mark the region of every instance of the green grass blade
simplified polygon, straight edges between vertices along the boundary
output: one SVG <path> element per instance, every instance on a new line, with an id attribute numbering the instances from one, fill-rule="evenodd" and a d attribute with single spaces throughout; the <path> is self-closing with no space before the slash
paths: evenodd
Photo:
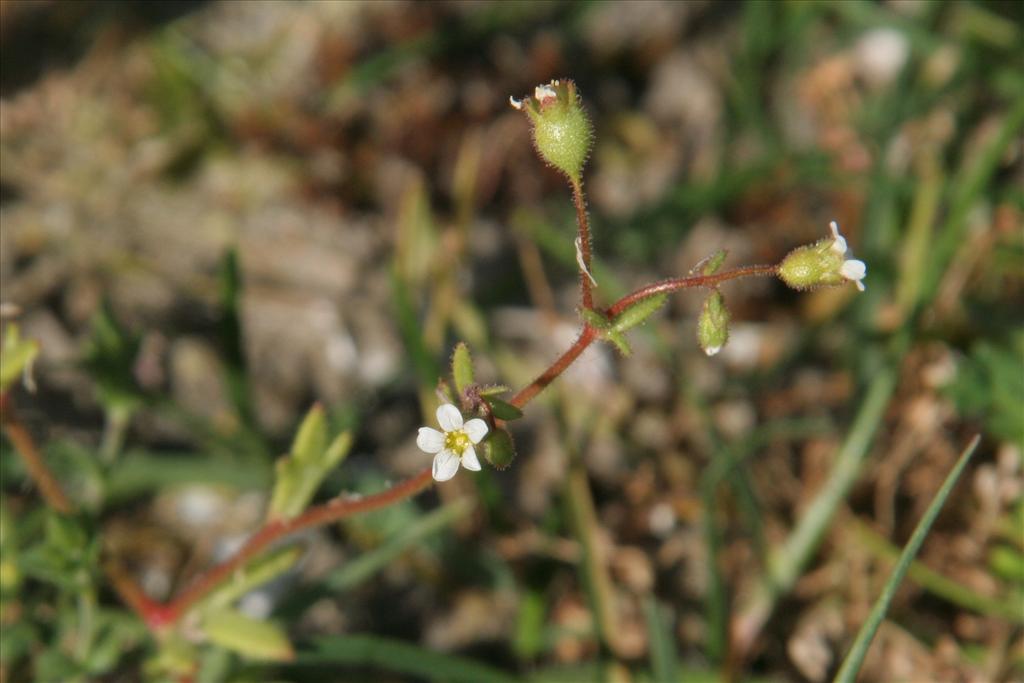
<path id="1" fill-rule="evenodd" d="M 653 675 L 655 681 L 678 681 L 678 663 L 673 633 L 671 627 L 667 622 L 665 613 L 653 595 L 646 598 L 644 607 L 645 611 L 650 648 L 650 656 Z"/>
<path id="2" fill-rule="evenodd" d="M 904 549 L 897 564 L 889 578 L 866 621 L 862 626 L 834 681 L 838 683 L 853 683 L 862 665 L 870 645 L 889 607 L 896 592 L 936 518 L 960 476 L 976 449 L 980 440 L 980 435 L 976 435 L 963 451 L 957 462 L 928 507 Z"/>
<path id="3" fill-rule="evenodd" d="M 311 652 L 300 652 L 288 669 L 312 665 L 372 667 L 392 672 L 406 674 L 434 681 L 443 681 L 451 683 L 477 683 L 484 681 L 495 683 L 511 683 L 517 679 L 499 670 L 464 657 L 440 653 L 401 641 L 369 635 L 318 638 L 315 650 Z M 335 670 L 332 676 L 340 673 Z"/>

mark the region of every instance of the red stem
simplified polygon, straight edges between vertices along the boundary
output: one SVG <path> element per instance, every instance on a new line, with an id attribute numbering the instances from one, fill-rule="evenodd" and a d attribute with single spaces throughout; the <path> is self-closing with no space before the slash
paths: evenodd
<path id="1" fill-rule="evenodd" d="M 583 310 L 593 310 L 592 285 L 588 273 L 591 266 L 591 240 L 589 230 L 589 226 L 581 180 L 572 180 L 571 185 L 577 217 L 578 231 L 578 236 L 584 269 L 580 273 L 581 299 Z"/>
<path id="2" fill-rule="evenodd" d="M 210 593 L 220 584 L 270 545 L 289 535 L 301 530 L 334 522 L 354 514 L 367 512 L 385 507 L 418 493 L 430 484 L 432 477 L 431 467 L 427 467 L 415 476 L 379 493 L 360 498 L 336 498 L 322 505 L 311 508 L 301 515 L 289 520 L 277 520 L 269 522 L 247 541 L 232 557 L 210 569 L 163 608 L 164 613 L 159 616 L 171 623 L 175 622 L 199 601 Z M 151 615 L 143 613 L 149 624 Z"/>
<path id="3" fill-rule="evenodd" d="M 2 393 L 0 397 L 0 422 L 15 451 L 20 455 L 28 473 L 48 506 L 63 514 L 70 514 L 74 508 L 59 483 L 45 463 L 31 434 L 18 417 L 8 393 Z"/>
<path id="4" fill-rule="evenodd" d="M 778 267 L 773 265 L 755 265 L 733 269 L 712 275 L 700 275 L 666 280 L 643 287 L 621 298 L 603 312 L 607 318 L 614 318 L 631 306 L 647 298 L 663 293 L 667 293 L 689 288 L 714 286 L 723 282 L 744 277 L 755 276 L 776 275 Z M 519 391 L 509 402 L 521 408 L 538 394 L 564 372 L 597 337 L 597 330 L 587 325 L 572 346 L 568 349 L 531 383 Z"/>

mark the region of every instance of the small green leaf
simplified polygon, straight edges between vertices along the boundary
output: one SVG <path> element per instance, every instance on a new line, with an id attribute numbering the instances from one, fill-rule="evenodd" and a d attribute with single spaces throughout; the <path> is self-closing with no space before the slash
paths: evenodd
<path id="1" fill-rule="evenodd" d="M 0 393 L 7 391 L 11 385 L 20 378 L 25 370 L 34 360 L 39 352 L 39 344 L 33 340 L 21 340 L 19 328 L 15 323 L 9 323 L 6 329 L 2 346 L 0 346 Z"/>
<path id="2" fill-rule="evenodd" d="M 508 431 L 502 428 L 498 428 L 491 433 L 485 441 L 483 445 L 483 451 L 485 459 L 493 466 L 500 470 L 506 469 L 514 459 L 516 455 L 514 443 L 511 436 Z"/>
<path id="3" fill-rule="evenodd" d="M 1017 582 L 1024 582 L 1024 554 L 1007 545 L 996 545 L 989 554 L 989 565 L 995 573 L 1010 581 Z"/>
<path id="4" fill-rule="evenodd" d="M 328 446 L 328 433 L 325 415 L 321 406 L 315 404 L 306 416 L 295 437 L 291 453 L 277 462 L 275 468 L 276 477 L 267 519 L 290 519 L 301 513 L 307 506 L 325 477 L 347 454 L 351 446 L 352 438 L 349 432 L 340 433 Z"/>
<path id="5" fill-rule="evenodd" d="M 484 399 L 490 405 L 492 413 L 496 418 L 504 420 L 513 420 L 522 418 L 523 414 L 522 410 L 511 404 L 495 397 L 484 397 Z"/>
<path id="6" fill-rule="evenodd" d="M 614 329 L 607 329 L 602 334 L 604 339 L 615 346 L 616 348 L 622 355 L 627 357 L 631 355 L 631 348 L 623 335 Z"/>
<path id="7" fill-rule="evenodd" d="M 507 385 L 499 384 L 482 386 L 479 391 L 481 397 L 486 397 L 493 396 L 507 392 L 511 389 Z"/>
<path id="8" fill-rule="evenodd" d="M 276 661 L 291 661 L 294 657 L 294 650 L 284 631 L 278 626 L 270 622 L 254 619 L 234 610 L 226 609 L 217 609 L 207 613 L 203 622 L 203 630 L 210 642 L 252 659 Z"/>
<path id="9" fill-rule="evenodd" d="M 702 275 L 707 276 L 715 274 L 724 262 L 729 252 L 724 249 L 720 249 L 702 260 L 693 268 L 691 272 L 700 271 Z"/>
<path id="10" fill-rule="evenodd" d="M 324 410 L 320 404 L 314 404 L 305 417 L 294 439 L 290 453 L 291 457 L 300 462 L 313 462 L 326 449 L 328 435 Z"/>
<path id="11" fill-rule="evenodd" d="M 300 545 L 293 545 L 257 558 L 232 575 L 228 581 L 203 601 L 204 607 L 215 608 L 226 608 L 246 593 L 274 579 L 292 568 L 305 552 L 305 548 Z"/>
<path id="12" fill-rule="evenodd" d="M 666 302 L 667 298 L 667 294 L 663 293 L 644 299 L 629 307 L 616 318 L 612 325 L 613 329 L 617 332 L 624 332 L 644 322 Z"/>
<path id="13" fill-rule="evenodd" d="M 467 387 L 471 386 L 474 382 L 474 373 L 471 356 L 468 347 L 465 343 L 460 341 L 455 347 L 451 360 L 452 375 L 455 385 L 457 393 L 461 396 Z"/>

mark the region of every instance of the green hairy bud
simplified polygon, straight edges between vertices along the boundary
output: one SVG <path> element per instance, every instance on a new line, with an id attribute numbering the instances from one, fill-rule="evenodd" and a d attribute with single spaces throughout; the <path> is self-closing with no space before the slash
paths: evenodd
<path id="1" fill-rule="evenodd" d="M 730 319 L 730 313 L 719 290 L 715 289 L 711 293 L 704 304 L 698 321 L 697 334 L 699 344 L 708 356 L 716 355 L 726 343 L 729 335 L 728 327 Z"/>
<path id="2" fill-rule="evenodd" d="M 821 286 L 837 286 L 852 281 L 860 291 L 864 290 L 863 280 L 866 274 L 866 266 L 863 261 L 847 258 L 849 252 L 846 241 L 839 232 L 837 223 L 833 221 L 830 225 L 832 236 L 793 250 L 783 261 L 779 267 L 778 275 L 789 287 L 800 290 Z"/>
<path id="3" fill-rule="evenodd" d="M 527 97 L 520 100 L 510 97 L 510 103 L 516 109 L 527 113 L 532 125 L 533 141 L 540 156 L 549 164 L 563 173 L 573 182 L 579 182 L 582 170 L 590 150 L 593 138 L 591 124 L 580 102 L 573 81 L 566 79 L 555 79 L 548 84 L 535 87 L 534 98 Z"/>

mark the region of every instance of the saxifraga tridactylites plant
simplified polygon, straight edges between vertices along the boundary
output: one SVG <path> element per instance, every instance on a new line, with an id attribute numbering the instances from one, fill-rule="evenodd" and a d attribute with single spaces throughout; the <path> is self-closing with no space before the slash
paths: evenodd
<path id="1" fill-rule="evenodd" d="M 577 216 L 576 261 L 579 269 L 581 330 L 575 342 L 535 379 L 506 400 L 499 397 L 510 391 L 509 386 L 477 384 L 468 345 L 458 342 L 451 357 L 451 379 L 438 384 L 437 430 L 431 426 L 420 427 L 415 442 L 433 461 L 417 475 L 375 494 L 359 498 L 340 496 L 318 505 L 309 506 L 328 472 L 344 460 L 353 439 L 346 433 L 330 437 L 323 409 L 315 405 L 301 424 L 288 455 L 279 461 L 265 522 L 230 558 L 206 570 L 173 598 L 164 603 L 149 598 L 130 574 L 113 561 L 105 566 L 107 576 L 125 603 L 135 611 L 162 645 L 157 669 L 167 676 L 191 675 L 197 656 L 196 645 L 207 641 L 255 658 L 288 659 L 293 651 L 284 631 L 272 624 L 247 617 L 232 606 L 241 595 L 290 569 L 302 555 L 294 547 L 270 550 L 296 532 L 394 504 L 426 489 L 432 481 L 450 480 L 460 468 L 479 472 L 483 460 L 499 470 L 510 466 L 516 450 L 505 423 L 523 417 L 522 409 L 564 372 L 595 341 L 607 341 L 624 354 L 631 352 L 625 334 L 655 313 L 672 292 L 697 287 L 708 291 L 697 325 L 697 340 L 707 355 L 714 355 L 727 343 L 731 316 L 719 287 L 729 280 L 757 276 L 777 277 L 796 290 L 853 283 L 862 291 L 866 265 L 848 257 L 848 247 L 835 222 L 830 223 L 831 235 L 812 244 L 796 248 L 779 263 L 721 270 L 727 254 L 720 250 L 697 265 L 689 275 L 651 283 L 602 308 L 593 301 L 598 284 L 591 272 L 591 241 L 583 184 L 583 170 L 593 142 L 593 130 L 572 80 L 560 79 L 536 87 L 531 97 L 509 98 L 512 106 L 526 114 L 538 156 L 568 179 Z M 4 346 L 3 383 L 0 389 L 4 428 L 50 507 L 61 514 L 74 511 L 74 503 L 65 495 L 12 408 L 8 391 L 34 355 L 31 348 L 9 344 Z"/>

